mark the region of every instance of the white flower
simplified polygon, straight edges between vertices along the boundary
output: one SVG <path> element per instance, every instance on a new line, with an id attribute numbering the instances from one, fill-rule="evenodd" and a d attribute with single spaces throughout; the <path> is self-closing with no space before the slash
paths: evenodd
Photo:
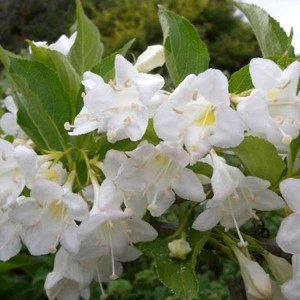
<path id="1" fill-rule="evenodd" d="M 163 78 L 159 75 L 154 75 L 138 73 L 135 67 L 128 61 L 120 55 L 117 55 L 115 61 L 115 82 L 105 83 L 101 77 L 90 72 L 85 72 L 83 83 L 85 87 L 84 106 L 81 112 L 75 119 L 73 126 L 66 124 L 66 129 L 74 128 L 74 132 L 69 132 L 70 135 L 78 135 L 87 133 L 97 129 L 97 132 L 107 132 L 107 138 L 109 142 L 115 142 L 129 137 L 133 142 L 141 139 L 145 132 L 147 127 L 149 116 L 147 105 L 164 84 Z"/>
<path id="2" fill-rule="evenodd" d="M 164 51 L 164 49 L 162 45 L 154 45 L 152 46 L 148 46 L 146 50 L 138 57 L 136 62 L 135 65 L 136 69 L 140 72 L 147 73 L 158 67 L 162 67 L 165 62 Z"/>
<path id="3" fill-rule="evenodd" d="M 228 83 L 227 78 L 219 71 L 214 69 L 210 69 L 196 76 L 197 75 L 188 75 L 170 96 L 168 101 L 161 105 L 154 117 L 154 127 L 156 132 L 159 137 L 166 141 L 178 141 L 185 145 L 191 157 L 191 163 L 195 163 L 204 155 L 209 152 L 212 146 L 223 147 L 230 147 L 237 146 L 243 139 L 244 126 L 238 115 L 230 106 L 228 91 Z"/>
<path id="4" fill-rule="evenodd" d="M 42 47 L 51 49 L 61 53 L 64 55 L 68 55 L 69 52 L 73 45 L 75 41 L 77 36 L 77 32 L 74 32 L 69 39 L 66 35 L 62 35 L 56 42 L 51 44 L 48 47 L 48 43 L 45 41 L 37 41 L 39 42 L 32 41 L 33 44 L 38 47 Z M 29 51 L 30 53 L 32 52 L 31 47 L 29 47 Z"/>
<path id="5" fill-rule="evenodd" d="M 169 208 L 175 200 L 174 190 L 177 195 L 185 199 L 199 202 L 204 200 L 205 196 L 201 182 L 193 171 L 186 168 L 189 162 L 189 156 L 187 152 L 180 147 L 169 143 L 163 142 L 156 146 L 143 142 L 135 150 L 126 153 L 130 158 L 123 163 L 118 173 L 116 180 L 117 185 L 126 191 L 133 192 L 137 190 L 142 191 L 147 198 L 149 211 L 154 216 L 159 216 Z"/>
<path id="6" fill-rule="evenodd" d="M 10 212 L 10 218 L 16 222 L 22 224 L 22 230 L 21 234 L 22 240 L 29 250 L 32 255 L 40 255 L 55 252 L 59 241 L 68 249 L 74 245 L 73 239 L 76 228 L 75 220 L 82 221 L 88 216 L 88 207 L 84 200 L 78 195 L 71 192 L 68 181 L 63 187 L 56 183 L 45 179 L 39 179 L 35 181 L 30 194 L 31 198 L 23 198 L 19 206 Z"/>
<path id="7" fill-rule="evenodd" d="M 246 124 L 250 133 L 264 137 L 273 144 L 278 145 L 288 145 L 292 140 L 298 136 L 300 127 L 300 98 L 297 94 L 297 88 L 300 72 L 300 62 L 296 61 L 291 64 L 282 72 L 279 66 L 269 59 L 256 58 L 251 60 L 250 65 L 250 73 L 255 90 L 247 97 L 238 104 L 237 109 L 241 117 Z"/>
<path id="8" fill-rule="evenodd" d="M 105 212 L 97 212 L 96 210 L 92 210 L 90 216 L 80 224 L 78 232 L 78 238 L 80 245 L 79 249 L 75 254 L 83 260 L 95 259 L 105 256 L 110 257 L 111 265 L 111 279 L 116 279 L 117 277 L 115 266 L 115 260 L 122 261 L 132 260 L 136 258 L 141 254 L 140 251 L 133 247 L 133 243 L 154 240 L 157 236 L 157 232 L 147 223 L 139 219 L 132 218 L 126 213 L 120 210 L 112 210 Z"/>
<path id="9" fill-rule="evenodd" d="M 27 137 L 23 130 L 21 128 L 17 123 L 17 107 L 14 102 L 12 96 L 7 96 L 3 101 L 6 108 L 8 112 L 4 113 L 1 118 L 0 121 L 0 126 L 3 132 L 6 134 L 22 139 L 27 139 Z"/>
<path id="10" fill-rule="evenodd" d="M 272 287 L 270 277 L 262 268 L 257 262 L 251 260 L 244 255 L 237 247 L 233 246 L 232 249 L 238 260 L 240 267 L 241 273 L 245 286 L 247 294 L 248 294 L 256 299 L 266 300 L 271 298 L 272 294 Z"/>
<path id="11" fill-rule="evenodd" d="M 16 148 L 10 143 L 4 140 L 0 139 L 0 208 L 6 209 L 13 205 L 25 186 L 24 172 L 30 173 L 32 169 L 35 162 L 37 156 L 34 151 L 26 147 L 22 146 L 17 146 Z M 22 169 L 16 158 L 17 154 L 21 156 L 28 162 Z"/>
<path id="12" fill-rule="evenodd" d="M 48 274 L 45 282 L 45 286 L 46 293 L 49 299 L 56 299 L 60 300 L 71 299 L 79 299 L 80 295 L 84 299 L 89 299 L 90 292 L 89 291 L 89 285 L 93 278 L 93 274 L 85 264 L 78 261 L 71 256 L 67 251 L 62 248 L 60 248 L 55 257 L 54 266 L 54 270 Z"/>
<path id="13" fill-rule="evenodd" d="M 102 183 L 98 193 L 99 193 L 98 199 L 94 200 L 93 210 L 97 210 L 98 212 L 105 211 L 113 209 L 120 209 L 123 202 L 128 213 L 135 217 L 142 218 L 147 210 L 147 199 L 141 191 L 137 191 L 127 192 L 119 187 L 116 183 L 117 174 L 121 166 L 127 159 L 125 153 L 113 150 L 107 152 L 101 168 L 106 178 Z M 97 183 L 93 183 L 97 187 Z"/>
<path id="14" fill-rule="evenodd" d="M 226 230 L 235 226 L 242 245 L 246 245 L 239 230 L 239 226 L 243 225 L 248 219 L 253 218 L 258 219 L 254 210 L 269 211 L 282 208 L 284 207 L 284 201 L 275 193 L 268 189 L 270 183 L 257 177 L 249 176 L 244 176 L 240 170 L 231 166 L 226 165 L 225 161 L 212 152 L 211 152 L 214 170 L 211 182 L 214 193 L 214 197 L 207 202 L 206 206 L 206 210 L 199 215 L 193 224 L 193 228 L 201 231 L 205 231 L 211 229 L 219 223 L 224 226 Z"/>
<path id="15" fill-rule="evenodd" d="M 21 240 L 19 236 L 21 230 L 21 226 L 11 221 L 8 216 L 8 212 L 2 212 L 0 209 L 0 241 L 1 239 L 0 248 L 0 260 L 2 261 L 6 261 L 10 259 L 12 257 L 18 254 L 21 249 Z"/>
<path id="16" fill-rule="evenodd" d="M 280 191 L 283 197 L 287 203 L 289 207 L 293 212 L 293 213 L 283 220 L 278 231 L 276 240 L 280 248 L 286 252 L 294 254 L 300 254 L 300 203 L 299 199 L 300 187 L 300 180 L 298 179 L 290 178 L 285 180 L 280 183 Z"/>

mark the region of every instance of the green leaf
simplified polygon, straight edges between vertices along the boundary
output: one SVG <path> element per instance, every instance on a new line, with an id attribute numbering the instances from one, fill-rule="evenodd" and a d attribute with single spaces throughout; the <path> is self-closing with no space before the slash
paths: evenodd
<path id="1" fill-rule="evenodd" d="M 107 82 L 110 80 L 114 79 L 115 75 L 114 64 L 116 55 L 119 54 L 125 56 L 127 52 L 135 41 L 135 39 L 132 39 L 127 43 L 120 49 L 112 54 L 106 57 L 96 65 L 93 67 L 91 71 L 99 75 Z"/>
<path id="2" fill-rule="evenodd" d="M 232 149 L 236 155 L 241 161 L 246 170 L 246 173 L 249 175 L 256 176 L 269 181 L 273 185 L 277 183 L 286 167 L 285 163 L 278 154 L 276 149 L 274 145 L 263 139 L 258 137 L 251 136 L 247 136 L 242 143 L 238 146 Z"/>
<path id="3" fill-rule="evenodd" d="M 288 166 L 290 175 L 294 174 L 293 173 L 294 164 L 300 149 L 300 136 L 299 136 L 291 142 L 290 147 L 290 151 L 288 157 Z"/>
<path id="4" fill-rule="evenodd" d="M 68 55 L 72 64 L 77 72 L 81 75 L 85 71 L 89 70 L 101 60 L 103 52 L 103 45 L 101 41 L 99 31 L 92 21 L 88 19 L 84 13 L 80 0 L 76 0 L 77 10 L 76 8 L 77 24 L 77 36 L 75 42 L 70 51 Z"/>
<path id="5" fill-rule="evenodd" d="M 207 69 L 209 61 L 209 54 L 206 46 L 200 38 L 198 32 L 188 20 L 169 11 L 160 6 L 159 9 L 159 16 L 164 38 L 164 48 L 166 63 L 169 73 L 173 82 L 176 86 L 188 75 L 201 73 Z"/>
<path id="6" fill-rule="evenodd" d="M 189 167 L 189 168 L 197 174 L 201 174 L 210 177 L 212 177 L 213 169 L 209 164 L 202 162 L 197 162 L 197 163 Z"/>
<path id="7" fill-rule="evenodd" d="M 139 247 L 142 252 L 154 260 L 156 265 L 157 271 L 159 278 L 164 285 L 173 291 L 182 299 L 190 299 L 197 298 L 198 288 L 198 284 L 195 269 L 198 254 L 200 253 L 208 238 L 209 233 L 205 233 L 193 230 L 191 230 L 188 236 L 189 240 L 188 241 L 193 249 L 191 254 L 189 254 L 186 260 L 177 259 L 169 257 L 168 241 L 163 239 L 156 239 L 155 241 L 141 244 Z"/>
<path id="8" fill-rule="evenodd" d="M 32 50 L 32 54 L 36 60 L 42 63 L 51 69 L 56 73 L 62 84 L 65 90 L 69 95 L 71 100 L 72 120 L 78 112 L 78 101 L 79 97 L 78 96 L 81 89 L 81 78 L 75 70 L 69 61 L 66 56 L 56 51 L 42 47 L 38 47 L 29 41 Z"/>
<path id="9" fill-rule="evenodd" d="M 18 123 L 40 150 L 47 149 L 64 150 L 66 147 L 65 141 L 67 138 L 67 133 L 61 133 L 56 124 L 42 105 L 38 96 L 30 90 L 24 78 L 16 74 L 11 74 L 9 77 L 14 88 L 14 89 L 18 91 L 14 96 L 18 110 L 17 117 Z"/>
<path id="10" fill-rule="evenodd" d="M 249 90 L 253 88 L 253 86 L 249 70 L 249 65 L 246 65 L 236 72 L 232 74 L 230 79 L 229 82 L 229 92 L 232 93 L 236 93 L 236 94 Z"/>
<path id="11" fill-rule="evenodd" d="M 15 98 L 18 108 L 18 121 L 20 125 L 30 138 L 35 142 L 39 149 L 47 149 L 62 150 L 66 148 L 66 144 L 69 140 L 68 135 L 64 127 L 64 123 L 71 120 L 72 107 L 70 97 L 65 91 L 56 73 L 44 65 L 36 61 L 25 60 L 11 55 L 6 51 L 0 48 L 0 58 L 5 60 L 9 78 L 13 86 L 16 93 Z"/>
<path id="12" fill-rule="evenodd" d="M 263 55 L 264 57 L 277 56 L 282 56 L 288 54 L 288 56 L 295 56 L 293 47 L 290 44 L 290 39 L 280 25 L 275 19 L 268 15 L 266 11 L 259 7 L 253 4 L 248 4 L 239 2 L 235 2 L 235 6 L 243 12 L 248 19 L 256 37 Z"/>

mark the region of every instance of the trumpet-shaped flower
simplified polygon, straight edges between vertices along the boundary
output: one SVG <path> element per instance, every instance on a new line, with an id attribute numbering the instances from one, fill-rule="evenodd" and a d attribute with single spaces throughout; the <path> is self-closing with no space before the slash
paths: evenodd
<path id="1" fill-rule="evenodd" d="M 204 155 L 209 152 L 212 146 L 223 147 L 230 147 L 237 146 L 243 139 L 244 126 L 238 115 L 230 106 L 228 91 L 228 82 L 226 78 L 220 71 L 214 69 L 210 69 L 196 76 L 197 75 L 188 75 L 170 96 L 168 101 L 161 105 L 154 117 L 154 127 L 157 134 L 160 138 L 166 141 L 178 141 L 185 145 L 191 157 L 191 163 L 195 163 Z"/>
<path id="2" fill-rule="evenodd" d="M 52 272 L 48 274 L 45 282 L 45 286 L 46 293 L 49 299 L 56 299 L 60 300 L 69 299 L 79 299 L 80 295 L 84 299 L 89 299 L 90 292 L 89 291 L 89 285 L 93 278 L 93 272 L 91 272 L 86 264 L 82 263 L 74 258 L 64 249 L 60 248 L 55 257 L 54 268 Z"/>
<path id="3" fill-rule="evenodd" d="M 69 52 L 75 42 L 77 36 L 77 32 L 74 32 L 69 38 L 65 35 L 62 35 L 56 42 L 51 44 L 48 47 L 48 43 L 45 41 L 39 41 L 37 42 L 33 41 L 33 44 L 38 47 L 42 47 L 51 49 L 61 53 L 64 55 L 68 55 Z M 29 51 L 31 54 L 31 47 L 29 47 Z"/>
<path id="4" fill-rule="evenodd" d="M 129 157 L 122 165 L 118 173 L 116 180 L 117 185 L 128 192 L 133 192 L 137 190 L 142 191 L 147 198 L 149 211 L 154 216 L 159 216 L 169 208 L 175 200 L 174 190 L 177 195 L 185 199 L 199 202 L 204 200 L 205 196 L 201 182 L 193 171 L 186 168 L 189 162 L 189 156 L 187 152 L 180 147 L 169 143 L 163 142 L 156 146 L 143 141 L 137 149 L 126 153 Z"/>
<path id="5" fill-rule="evenodd" d="M 21 234 L 22 240 L 29 250 L 32 255 L 40 255 L 55 252 L 60 240 L 62 244 L 66 244 L 66 249 L 73 242 L 68 240 L 73 238 L 72 232 L 72 228 L 76 227 L 74 220 L 83 221 L 87 216 L 89 211 L 86 202 L 78 195 L 73 193 L 67 184 L 63 187 L 56 183 L 45 179 L 39 179 L 35 181 L 30 194 L 31 198 L 24 197 L 18 207 L 10 212 L 10 218 L 16 222 L 22 224 L 22 230 Z"/>
<path id="6" fill-rule="evenodd" d="M 250 65 L 250 73 L 255 90 L 247 97 L 238 104 L 237 109 L 241 117 L 247 126 L 250 133 L 264 137 L 272 143 L 279 146 L 289 144 L 292 140 L 298 136 L 300 127 L 300 98 L 297 94 L 297 86 L 300 74 L 300 62 L 296 61 L 289 65 L 286 69 L 282 71 L 279 66 L 269 59 L 256 58 L 251 60 Z"/>
<path id="7" fill-rule="evenodd" d="M 299 200 L 300 184 L 300 180 L 298 179 L 290 178 L 285 180 L 280 183 L 280 191 L 283 197 L 287 203 L 289 207 L 293 212 L 293 213 L 283 220 L 278 231 L 276 240 L 280 248 L 289 253 L 296 254 L 300 254 L 300 204 Z"/>
<path id="8" fill-rule="evenodd" d="M 242 245 L 246 245 L 239 230 L 239 226 L 243 225 L 249 218 L 258 218 L 254 210 L 269 211 L 284 207 L 284 201 L 275 193 L 268 189 L 270 183 L 257 177 L 249 176 L 244 176 L 240 170 L 231 166 L 226 165 L 223 159 L 220 158 L 212 151 L 214 171 L 211 182 L 215 196 L 206 203 L 206 210 L 199 215 L 193 224 L 193 228 L 202 231 L 210 230 L 220 222 L 227 230 L 235 226 Z"/>
<path id="9" fill-rule="evenodd" d="M 131 218 L 129 214 L 119 209 L 113 209 L 102 212 L 92 209 L 90 216 L 80 224 L 78 232 L 79 249 L 74 253 L 83 260 L 95 259 L 106 256 L 111 258 L 111 279 L 116 279 L 117 277 L 115 265 L 115 261 L 122 261 L 131 260 L 137 258 L 141 253 L 131 245 L 138 242 L 154 240 L 157 236 L 157 233 L 154 228 L 144 221 L 135 218 Z M 130 256 L 133 259 L 129 259 Z"/>
<path id="10" fill-rule="evenodd" d="M 31 173 L 34 164 L 37 156 L 34 151 L 24 146 L 17 146 L 16 148 L 10 143 L 6 141 L 1 139 L 0 142 L 0 208 L 6 209 L 13 205 L 18 197 L 22 191 L 25 185 L 24 173 Z M 26 167 L 25 164 L 23 169 L 21 167 L 16 158 L 18 155 L 22 156 L 27 162 Z"/>
<path id="11" fill-rule="evenodd" d="M 152 97 L 162 88 L 164 81 L 160 75 L 140 74 L 135 67 L 128 61 L 120 55 L 117 55 L 115 61 L 115 70 L 116 74 L 114 82 L 105 83 L 101 77 L 90 72 L 84 73 L 84 78 L 83 83 L 85 87 L 84 106 L 79 115 L 75 119 L 73 127 L 67 123 L 65 127 L 68 129 L 75 128 L 69 135 L 78 135 L 87 133 L 97 129 L 98 132 L 107 132 L 107 138 L 109 142 L 115 142 L 129 137 L 133 142 L 141 139 L 145 132 L 147 127 L 149 115 L 147 104 L 151 102 Z"/>
<path id="12" fill-rule="evenodd" d="M 242 277 L 244 282 L 247 294 L 248 294 L 256 299 L 262 299 L 260 300 L 270 299 L 272 295 L 272 287 L 270 277 L 257 262 L 251 260 L 242 253 L 237 247 L 233 246 L 232 249 L 239 263 Z"/>

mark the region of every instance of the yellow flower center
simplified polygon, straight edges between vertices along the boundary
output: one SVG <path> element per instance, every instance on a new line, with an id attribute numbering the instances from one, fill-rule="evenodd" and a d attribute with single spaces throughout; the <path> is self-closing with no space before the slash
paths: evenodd
<path id="1" fill-rule="evenodd" d="M 215 122 L 215 118 L 214 107 L 215 106 L 210 103 L 205 106 L 205 107 L 200 113 L 198 117 L 195 121 L 195 123 L 199 126 L 210 126 L 214 124 Z"/>

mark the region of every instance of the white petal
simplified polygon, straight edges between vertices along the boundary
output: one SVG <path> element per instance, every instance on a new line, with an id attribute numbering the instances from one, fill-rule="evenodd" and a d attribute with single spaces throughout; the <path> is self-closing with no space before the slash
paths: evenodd
<path id="1" fill-rule="evenodd" d="M 0 120 L 0 126 L 3 132 L 10 135 L 15 136 L 17 133 L 20 127 L 17 123 L 17 120 L 15 115 L 9 112 L 3 114 Z"/>
<path id="2" fill-rule="evenodd" d="M 189 163 L 189 156 L 187 152 L 181 146 L 176 143 L 168 142 L 162 142 L 156 146 L 156 149 L 160 152 L 170 157 L 174 162 L 174 163 L 178 165 L 182 168 L 186 167 Z"/>
<path id="3" fill-rule="evenodd" d="M 76 254 L 79 250 L 80 244 L 79 242 L 77 232 L 78 234 L 78 227 L 74 221 L 74 223 L 70 222 L 69 224 L 65 224 L 64 228 L 60 237 L 60 241 L 63 248 L 67 250 L 68 252 Z"/>
<path id="4" fill-rule="evenodd" d="M 152 226 L 146 222 L 142 220 L 136 219 L 129 219 L 128 221 L 128 225 L 131 230 L 132 230 L 131 237 L 133 243 L 150 241 L 153 240 L 157 237 L 157 233 L 155 229 Z"/>
<path id="5" fill-rule="evenodd" d="M 160 216 L 173 204 L 175 200 L 175 196 L 172 190 L 166 190 L 159 192 L 155 190 L 151 189 L 147 194 L 147 198 L 149 205 L 148 204 L 148 209 L 150 212 L 152 216 L 156 217 Z M 154 205 L 150 205 L 153 203 L 154 199 L 158 199 Z"/>
<path id="6" fill-rule="evenodd" d="M 117 86 L 119 86 L 121 87 L 125 85 L 126 81 L 134 79 L 138 74 L 138 72 L 134 66 L 127 60 L 124 57 L 119 54 L 117 54 L 115 60 L 115 78 Z"/>
<path id="7" fill-rule="evenodd" d="M 198 75 L 199 93 L 208 101 L 214 104 L 219 105 L 224 105 L 229 106 L 230 103 L 228 91 L 228 81 L 225 75 L 220 71 L 216 69 L 209 69 L 204 72 Z"/>
<path id="8" fill-rule="evenodd" d="M 148 46 L 146 50 L 140 55 L 139 55 L 135 64 L 135 66 L 139 72 L 142 72 L 147 73 L 158 67 L 162 66 L 165 62 L 164 51 L 164 49 L 162 45 L 155 45 L 151 46 Z"/>
<path id="9" fill-rule="evenodd" d="M 274 87 L 276 86 L 278 78 L 282 75 L 282 71 L 278 65 L 272 61 L 268 59 L 258 58 L 253 58 L 250 62 L 250 72 L 253 84 L 255 88 L 262 91 L 266 93 Z"/>
<path id="10" fill-rule="evenodd" d="M 192 170 L 187 169 L 183 169 L 179 174 L 179 177 L 175 179 L 172 183 L 172 187 L 177 195 L 182 198 L 194 201 L 199 202 L 205 199 L 205 193 L 204 193 L 202 184 L 196 175 Z"/>
<path id="11" fill-rule="evenodd" d="M 25 198 L 25 196 L 22 200 L 22 204 L 10 211 L 9 214 L 10 218 L 16 222 L 26 226 L 30 226 L 38 222 L 42 209 L 36 201 L 30 198 Z"/>
<path id="12" fill-rule="evenodd" d="M 225 106 L 220 106 L 216 111 L 216 122 L 214 126 L 213 133 L 209 139 L 210 143 L 218 147 L 227 148 L 236 146 L 240 144 L 244 138 L 244 131 L 245 127 L 239 116 L 236 111 L 235 111 L 229 107 Z"/>
<path id="13" fill-rule="evenodd" d="M 32 179 L 35 174 L 37 170 L 37 155 L 33 150 L 28 148 L 24 146 L 17 146 L 14 152 L 14 156 L 18 163 L 21 169 L 22 174 L 25 178 L 26 182 L 28 182 Z"/>
<path id="14" fill-rule="evenodd" d="M 281 290 L 283 294 L 287 300 L 299 300 L 300 290 L 300 276 L 297 276 L 292 279 L 288 281 L 281 286 Z"/>
<path id="15" fill-rule="evenodd" d="M 139 99 L 145 104 L 147 104 L 155 94 L 157 92 L 162 88 L 164 84 L 164 80 L 162 76 L 158 75 L 148 74 L 140 74 L 133 79 L 134 83 L 139 93 L 140 97 Z"/>
<path id="16" fill-rule="evenodd" d="M 270 186 L 270 182 L 257 177 L 251 176 L 246 176 L 242 178 L 241 178 L 239 182 L 239 187 L 241 188 L 245 188 L 250 190 L 253 192 L 260 192 L 265 190 Z"/>
<path id="17" fill-rule="evenodd" d="M 263 191 L 254 193 L 255 195 L 255 199 L 252 204 L 252 208 L 263 211 L 268 211 L 285 208 L 284 207 L 284 202 L 282 198 L 280 197 L 274 192 L 270 190 L 267 190 Z"/>
<path id="18" fill-rule="evenodd" d="M 87 92 L 99 86 L 105 85 L 105 83 L 103 79 L 98 75 L 92 72 L 88 71 L 83 73 L 83 79 L 82 83 L 85 87 L 86 92 Z"/>
<path id="19" fill-rule="evenodd" d="M 300 179 L 290 178 L 285 180 L 280 183 L 280 191 L 283 197 L 292 211 L 300 214 L 300 201 L 299 197 L 300 193 Z"/>
<path id="20" fill-rule="evenodd" d="M 42 204 L 44 204 L 52 200 L 56 199 L 60 199 L 64 193 L 63 188 L 59 185 L 56 183 L 49 180 L 43 179 L 37 179 L 34 183 L 31 192 L 31 197 L 37 200 Z"/>
<path id="21" fill-rule="evenodd" d="M 272 130 L 275 126 L 274 122 L 271 118 L 269 112 L 267 103 L 259 92 L 255 91 L 249 96 L 244 98 L 237 106 L 237 110 L 242 119 L 250 130 L 255 134 L 264 134 L 267 132 Z"/>
<path id="22" fill-rule="evenodd" d="M 49 207 L 44 208 L 38 222 L 28 227 L 24 227 L 22 230 L 21 236 L 24 243 L 32 255 L 41 255 L 50 253 L 55 251 L 58 244 L 63 222 L 61 214 L 54 214 L 52 210 L 52 206 Z"/>
<path id="23" fill-rule="evenodd" d="M 2 261 L 6 261 L 10 259 L 12 257 L 18 254 L 22 247 L 20 238 L 19 236 L 21 227 L 17 224 L 12 223 L 11 221 L 7 219 L 7 221 L 1 224 L 0 227 L 0 238 L 1 242 L 0 247 L 0 260 Z M 1 213 L 1 218 L 3 218 L 3 213 Z"/>
<path id="24" fill-rule="evenodd" d="M 103 162 L 102 170 L 105 176 L 111 180 L 115 179 L 114 178 L 117 174 L 121 165 L 127 158 L 124 152 L 118 151 L 112 149 L 107 152 L 105 158 Z"/>
<path id="25" fill-rule="evenodd" d="M 222 215 L 221 210 L 217 207 L 215 208 L 209 208 L 205 210 L 197 217 L 192 226 L 192 228 L 201 231 L 205 231 L 209 230 L 218 224 L 222 217 Z"/>
<path id="26" fill-rule="evenodd" d="M 61 198 L 67 210 L 67 213 L 70 218 L 80 221 L 84 220 L 88 215 L 89 211 L 89 209 L 86 202 L 84 201 L 82 197 L 77 194 L 69 192 L 65 194 L 64 194 Z"/>
<path id="27" fill-rule="evenodd" d="M 115 210 L 120 209 L 121 205 L 122 204 L 124 199 L 122 193 L 122 191 L 118 189 L 114 182 L 107 178 L 102 183 L 100 187 L 99 205 L 96 207 L 101 211 Z"/>
<path id="28" fill-rule="evenodd" d="M 283 220 L 278 231 L 276 239 L 277 243 L 282 250 L 288 253 L 296 254 L 300 253 L 300 214 L 294 213 L 289 216 Z"/>

